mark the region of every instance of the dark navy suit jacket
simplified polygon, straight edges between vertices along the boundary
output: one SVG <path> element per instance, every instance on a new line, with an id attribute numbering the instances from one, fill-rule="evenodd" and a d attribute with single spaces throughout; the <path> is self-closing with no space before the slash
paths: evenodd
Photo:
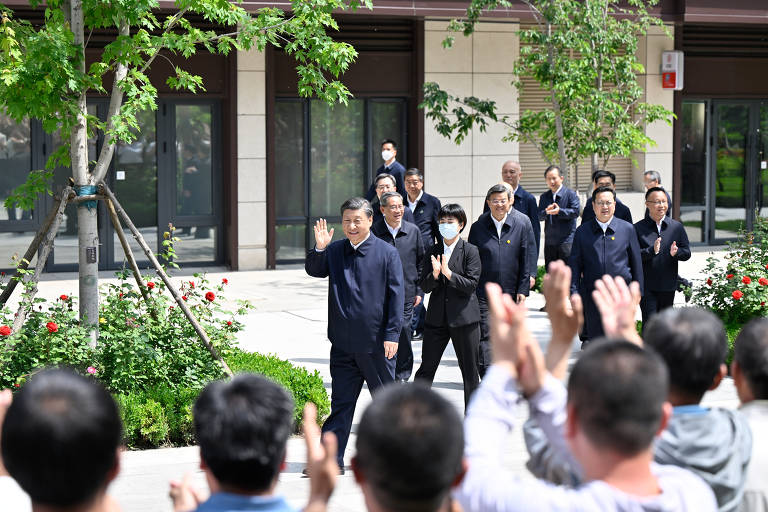
<path id="1" fill-rule="evenodd" d="M 480 299 L 485 297 L 485 283 L 492 282 L 499 284 L 504 293 L 529 295 L 531 272 L 535 272 L 538 254 L 529 218 L 513 208 L 504 221 L 500 239 L 490 211 L 485 213 L 471 226 L 468 241 L 479 249 L 482 270 L 476 293 Z"/>
<path id="2" fill-rule="evenodd" d="M 541 229 L 537 203 L 534 196 L 519 185 L 514 194 L 514 209 L 526 215 L 530 220 L 536 244 L 537 254 L 540 247 Z M 486 201 L 484 205 L 483 213 L 488 212 L 489 208 Z"/>
<path id="3" fill-rule="evenodd" d="M 601 336 L 603 332 L 601 318 L 592 298 L 595 281 L 606 275 L 623 277 L 627 283 L 637 281 L 643 291 L 643 273 L 641 255 L 634 226 L 614 216 L 610 222 L 605 234 L 595 219 L 581 224 L 575 233 L 569 262 L 572 272 L 571 293 L 579 293 L 584 303 L 585 319 L 583 337 L 589 339 Z"/>
<path id="4" fill-rule="evenodd" d="M 383 219 L 373 224 L 372 231 L 377 237 L 394 246 L 398 251 L 403 267 L 405 302 L 412 301 L 420 292 L 418 285 L 421 276 L 421 272 L 425 251 L 420 232 L 415 224 L 405 221 L 401 221 L 401 226 L 394 240 L 387 226 L 386 221 Z"/>
<path id="5" fill-rule="evenodd" d="M 634 225 L 638 240 L 643 264 L 644 285 L 646 291 L 673 292 L 677 289 L 678 261 L 686 261 L 692 256 L 686 231 L 680 222 L 665 216 L 662 220 L 661 242 L 659 254 L 655 254 L 653 249 L 655 241 L 659 236 L 656 223 L 647 215 L 645 218 Z M 670 248 L 673 241 L 677 243 L 678 250 L 675 257 L 670 255 Z"/>
<path id="6" fill-rule="evenodd" d="M 563 186 L 557 195 L 557 203 L 560 208 L 560 212 L 556 216 L 545 214 L 546 207 L 553 203 L 553 194 L 551 189 L 540 195 L 538 207 L 538 219 L 544 221 L 545 245 L 559 245 L 573 242 L 574 233 L 576 229 L 576 219 L 578 218 L 580 210 L 580 202 L 576 192 Z"/>
<path id="7" fill-rule="evenodd" d="M 405 203 L 407 197 L 404 184 L 405 167 L 396 160 L 388 168 L 383 165 L 377 169 L 373 177 L 375 177 L 382 173 L 388 173 L 394 176 L 396 183 L 396 191 L 402 195 Z M 372 183 L 365 197 L 368 201 L 372 201 L 376 196 L 375 183 Z"/>
<path id="8" fill-rule="evenodd" d="M 328 304 L 328 337 L 334 347 L 348 353 L 369 353 L 383 351 L 383 341 L 399 341 L 403 315 L 404 303 L 403 270 L 397 249 L 371 234 L 355 251 L 348 239 L 332 242 L 324 251 L 310 250 L 305 261 L 305 271 L 312 277 L 329 277 Z"/>
<path id="9" fill-rule="evenodd" d="M 631 224 L 633 223 L 631 212 L 628 207 L 617 198 L 616 203 L 614 216 Z M 595 218 L 593 204 L 590 198 L 587 203 L 582 213 L 582 224 L 587 222 Z"/>
<path id="10" fill-rule="evenodd" d="M 439 228 L 439 212 L 441 208 L 441 202 L 437 197 L 423 192 L 421 197 L 417 202 L 413 215 L 416 224 L 419 228 L 425 248 L 429 248 L 440 239 Z M 407 196 L 404 204 L 409 211 Z"/>

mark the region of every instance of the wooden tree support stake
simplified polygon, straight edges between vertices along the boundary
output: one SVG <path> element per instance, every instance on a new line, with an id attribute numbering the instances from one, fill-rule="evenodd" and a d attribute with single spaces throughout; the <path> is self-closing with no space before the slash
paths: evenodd
<path id="1" fill-rule="evenodd" d="M 58 208 L 62 200 L 62 195 L 55 197 L 53 207 L 49 212 L 43 223 L 19 263 L 15 272 L 11 277 L 6 287 L 0 295 L 0 306 L 4 305 L 11 296 L 19 281 L 16 277 L 20 270 L 26 270 L 30 262 L 36 253 L 43 238 L 48 232 L 51 225 L 58 211 Z"/>
<path id="2" fill-rule="evenodd" d="M 120 217 L 132 233 L 134 238 L 142 249 L 149 260 L 155 268 L 157 273 L 163 281 L 199 337 L 202 342 L 212 355 L 220 364 L 227 375 L 233 376 L 233 373 L 225 361 L 213 346 L 207 334 L 189 309 L 179 293 L 173 285 L 152 251 L 137 228 L 135 226 L 114 195 L 106 183 L 102 182 L 99 184 L 102 188 L 103 192 L 111 202 Z"/>
<path id="3" fill-rule="evenodd" d="M 72 190 L 70 187 L 66 187 L 62 192 L 60 201 L 42 243 L 33 275 L 29 278 L 25 277 L 23 279 L 25 285 L 31 281 L 35 284 L 28 292 L 27 300 L 31 307 L 32 301 L 38 290 L 37 286 L 40 275 L 50 253 L 56 235 Z M 17 310 L 12 327 L 12 332 L 16 333 L 22 327 L 26 317 L 26 305 L 24 300 L 22 300 Z"/>
<path id="4" fill-rule="evenodd" d="M 143 282 L 139 268 L 135 258 L 123 231 L 122 226 L 116 212 L 113 204 L 110 199 L 104 198 L 109 214 L 111 221 L 120 241 L 123 251 L 131 267 L 132 272 L 138 287 L 153 319 L 157 321 L 158 317 L 155 309 L 149 297 L 146 287 Z"/>

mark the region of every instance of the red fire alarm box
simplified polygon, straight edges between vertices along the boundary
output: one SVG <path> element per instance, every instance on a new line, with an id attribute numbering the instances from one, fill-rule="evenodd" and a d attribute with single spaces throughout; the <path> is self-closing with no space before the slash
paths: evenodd
<path id="1" fill-rule="evenodd" d="M 662 80 L 662 86 L 664 89 L 683 90 L 683 52 L 679 51 L 664 51 L 662 54 L 661 68 Z"/>

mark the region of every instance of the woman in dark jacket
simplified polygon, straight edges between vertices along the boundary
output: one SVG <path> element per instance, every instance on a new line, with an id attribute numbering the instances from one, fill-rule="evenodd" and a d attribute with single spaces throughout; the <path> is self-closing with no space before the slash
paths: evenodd
<path id="1" fill-rule="evenodd" d="M 434 245 L 425 255 L 420 282 L 421 289 L 426 293 L 431 293 L 425 321 L 421 366 L 414 377 L 431 384 L 449 339 L 452 341 L 463 377 L 465 405 L 469 402 L 470 394 L 480 385 L 476 362 L 480 335 L 479 325 L 480 313 L 475 291 L 482 271 L 478 248 L 460 238 L 460 234 L 467 222 L 466 214 L 459 204 L 446 204 L 440 209 L 439 218 L 440 242 Z"/>

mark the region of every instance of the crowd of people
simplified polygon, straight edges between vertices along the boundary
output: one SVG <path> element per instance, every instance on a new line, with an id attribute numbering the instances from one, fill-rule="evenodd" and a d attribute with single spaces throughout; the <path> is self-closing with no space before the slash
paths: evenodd
<path id="1" fill-rule="evenodd" d="M 669 308 L 678 281 L 677 262 L 691 257 L 685 233 L 668 215 L 669 199 L 653 172 L 646 195 L 647 213 L 636 225 L 620 218 L 612 173 L 595 172 L 591 206 L 594 217 L 575 225 L 581 209 L 576 193 L 563 187 L 561 170 L 553 166 L 545 171 L 549 191 L 541 195 L 535 210 L 519 182 L 521 169 L 514 161 L 503 164 L 504 183 L 489 188 L 485 212 L 472 224 L 459 204 L 445 204 L 423 191 L 423 175 L 417 169 L 396 169 L 396 143 L 384 141 L 382 154 L 385 164 L 371 189 L 380 217 L 366 198 L 350 198 L 340 207 L 345 238 L 336 241 L 323 218 L 314 225 L 315 245 L 307 255 L 306 272 L 328 280 L 328 337 L 330 341 L 331 413 L 320 430 L 312 403 L 305 408 L 303 421 L 310 486 L 304 511 L 326 511 L 339 474 L 345 474 L 344 455 L 363 382 L 374 396 L 359 424 L 351 470 L 370 512 L 582 510 L 611 511 L 768 511 L 768 448 L 758 434 L 768 423 L 768 318 L 747 323 L 736 339 L 731 372 L 742 405 L 738 411 L 700 405 L 706 391 L 716 388 L 726 375 L 727 338 L 721 321 L 710 312 L 695 308 Z M 62 368 L 37 372 L 15 395 L 0 393 L 0 508 L 10 510 L 103 512 L 119 510 L 106 491 L 120 471 L 121 420 L 113 399 L 98 383 Z M 169 484 L 175 512 L 294 511 L 275 488 L 285 464 L 294 406 L 290 395 L 276 383 L 250 373 L 211 383 L 199 394 L 192 415 L 208 490 L 195 489 L 187 479 Z M 541 287 L 551 327 L 550 340 L 536 340 L 529 329 L 525 300 L 533 286 L 540 241 L 534 227 L 544 222 L 544 253 L 548 268 Z M 464 384 L 465 415 L 429 387 L 449 339 L 454 345 Z M 505 471 L 502 445 L 515 423 L 524 401 L 530 418 L 522 425 L 533 481 Z M 405 385 L 413 369 L 412 335 L 423 328 L 422 359 L 412 384 Z M 569 372 L 573 340 L 581 335 L 583 350 Z M 638 306 L 644 318 L 642 336 L 634 323 Z M 423 317 L 424 295 L 431 294 Z"/>

